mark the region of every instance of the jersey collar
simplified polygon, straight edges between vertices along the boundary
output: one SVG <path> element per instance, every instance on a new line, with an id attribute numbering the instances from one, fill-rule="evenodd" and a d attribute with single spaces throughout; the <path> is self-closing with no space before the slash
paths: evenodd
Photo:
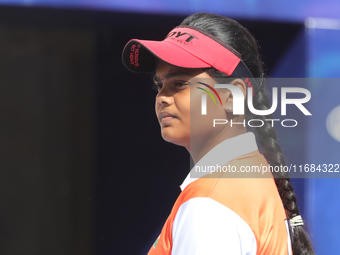
<path id="1" fill-rule="evenodd" d="M 243 134 L 227 139 L 217 145 L 212 149 L 198 161 L 189 173 L 183 182 L 180 186 L 182 191 L 191 183 L 207 173 L 194 173 L 195 166 L 202 166 L 217 165 L 222 166 L 236 158 L 254 151 L 258 150 L 255 136 L 252 132 L 248 132 Z"/>

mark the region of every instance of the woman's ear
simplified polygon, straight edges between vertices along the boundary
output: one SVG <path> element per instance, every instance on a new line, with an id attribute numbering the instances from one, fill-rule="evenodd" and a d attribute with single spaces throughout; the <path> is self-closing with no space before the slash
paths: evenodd
<path id="1" fill-rule="evenodd" d="M 228 89 L 228 91 L 225 95 L 224 99 L 223 106 L 226 112 L 231 113 L 233 112 L 233 95 Z M 238 78 L 239 79 L 234 79 L 230 84 L 235 86 L 239 88 L 242 92 L 243 96 L 243 98 L 246 98 L 246 95 L 247 87 L 244 81 L 243 80 Z"/>

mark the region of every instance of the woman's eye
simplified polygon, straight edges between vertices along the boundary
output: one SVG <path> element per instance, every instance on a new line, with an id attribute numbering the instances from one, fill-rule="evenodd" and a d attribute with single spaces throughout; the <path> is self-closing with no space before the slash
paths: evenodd
<path id="1" fill-rule="evenodd" d="M 173 83 L 175 88 L 180 89 L 184 88 L 184 86 L 189 85 L 189 82 L 185 81 L 176 81 Z M 162 89 L 163 87 L 163 83 L 154 83 L 153 85 L 153 89 L 157 92 L 159 93 Z"/>
<path id="2" fill-rule="evenodd" d="M 176 81 L 175 84 L 176 87 L 182 87 L 186 85 L 189 85 L 189 82 L 180 81 Z"/>

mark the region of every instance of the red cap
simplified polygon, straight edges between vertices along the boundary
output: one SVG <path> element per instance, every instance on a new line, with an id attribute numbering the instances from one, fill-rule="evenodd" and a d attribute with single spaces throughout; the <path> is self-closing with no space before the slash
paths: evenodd
<path id="1" fill-rule="evenodd" d="M 123 51 L 122 60 L 125 67 L 134 72 L 153 72 L 156 67 L 156 57 L 172 65 L 185 68 L 214 68 L 230 76 L 237 78 L 253 78 L 250 72 L 241 59 L 239 53 L 231 47 L 215 37 L 202 30 L 188 26 L 179 26 L 172 30 L 163 41 L 156 41 L 132 39 L 126 45 Z M 256 94 L 257 88 L 254 89 Z"/>

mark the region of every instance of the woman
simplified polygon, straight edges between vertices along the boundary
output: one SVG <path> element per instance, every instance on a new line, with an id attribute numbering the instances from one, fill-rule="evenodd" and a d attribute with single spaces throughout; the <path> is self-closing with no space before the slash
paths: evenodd
<path id="1" fill-rule="evenodd" d="M 259 116 L 251 114 L 243 101 L 246 115 L 236 113 L 236 102 L 240 98 L 247 98 L 247 92 L 251 87 L 254 108 L 260 110 L 269 109 L 269 100 L 265 93 L 264 83 L 254 80 L 264 76 L 256 42 L 249 32 L 236 21 L 221 16 L 204 13 L 197 13 L 186 18 L 181 25 L 170 32 L 164 41 L 131 40 L 123 50 L 123 63 L 129 69 L 136 72 L 155 72 L 154 81 L 158 91 L 155 106 L 158 119 L 160 123 L 162 136 L 166 141 L 186 147 L 193 159 L 195 166 L 181 186 L 182 192 L 178 198 L 159 236 L 150 250 L 149 254 L 269 254 L 314 254 L 313 250 L 297 207 L 295 195 L 287 173 L 281 172 L 269 174 L 264 178 L 232 178 L 230 169 L 240 169 L 247 166 L 280 166 L 285 164 L 280 147 L 276 140 L 276 134 L 270 122 L 264 121 L 261 127 L 254 128 L 257 140 L 262 149 L 263 155 L 259 153 L 254 134 L 246 131 L 245 120 L 254 119 L 270 119 L 272 116 Z M 217 85 L 219 78 L 228 78 L 229 88 Z M 215 173 L 206 175 L 208 165 L 216 165 Z M 226 167 L 229 171 L 217 171 L 219 167 Z M 210 90 L 211 100 L 205 96 Z M 218 98 L 219 105 L 212 100 Z"/>

